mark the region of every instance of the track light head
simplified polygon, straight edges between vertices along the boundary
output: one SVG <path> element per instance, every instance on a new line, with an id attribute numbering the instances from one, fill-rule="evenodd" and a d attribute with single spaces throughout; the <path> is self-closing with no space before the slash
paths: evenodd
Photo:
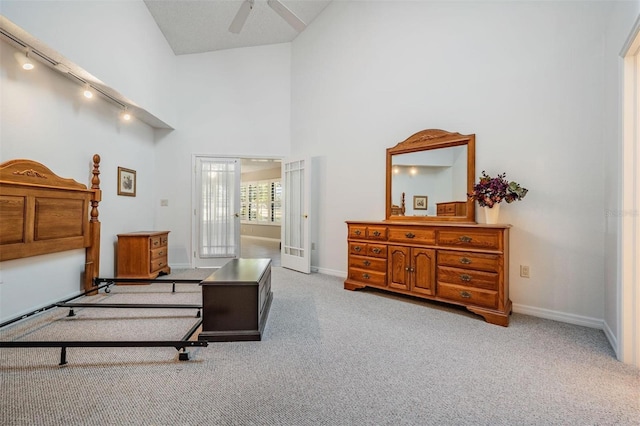
<path id="1" fill-rule="evenodd" d="M 93 91 L 92 93 L 91 88 L 88 84 L 84 86 L 84 89 L 83 94 L 85 98 L 90 99 L 93 97 Z"/>
<path id="2" fill-rule="evenodd" d="M 32 50 L 28 48 L 25 53 L 21 52 L 17 52 L 15 53 L 15 57 L 17 61 L 23 69 L 28 71 L 32 70 L 36 67 L 35 66 L 33 62 L 29 57 L 29 55 L 31 51 Z"/>

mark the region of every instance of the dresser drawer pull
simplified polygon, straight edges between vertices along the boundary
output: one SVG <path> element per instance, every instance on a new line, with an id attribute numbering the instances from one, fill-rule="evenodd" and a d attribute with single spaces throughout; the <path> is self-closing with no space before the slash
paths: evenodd
<path id="1" fill-rule="evenodd" d="M 159 241 L 155 240 L 153 242 L 154 247 L 155 245 L 156 247 L 159 243 Z"/>
<path id="2" fill-rule="evenodd" d="M 460 277 L 461 280 L 465 282 L 470 282 L 472 280 L 472 276 L 471 276 L 467 274 L 461 274 Z"/>
<path id="3" fill-rule="evenodd" d="M 460 296 L 463 298 L 471 298 L 472 294 L 466 291 L 462 291 L 461 293 L 460 291 Z"/>
<path id="4" fill-rule="evenodd" d="M 363 249 L 359 246 L 355 246 L 354 249 L 354 251 L 359 252 Z"/>
<path id="5" fill-rule="evenodd" d="M 471 259 L 465 257 L 461 257 L 463 258 L 460 258 L 460 263 L 465 264 L 470 264 L 472 263 Z"/>
<path id="6" fill-rule="evenodd" d="M 459 241 L 468 243 L 472 241 L 472 238 L 467 236 L 460 236 L 459 239 Z"/>
<path id="7" fill-rule="evenodd" d="M 355 229 L 354 234 L 359 236 L 361 233 L 361 231 L 360 230 L 356 230 Z"/>
<path id="8" fill-rule="evenodd" d="M 410 232 L 409 232 L 404 235 L 408 238 L 414 238 L 415 236 L 416 235 Z"/>
<path id="9" fill-rule="evenodd" d="M 374 231 L 373 234 L 373 235 L 377 237 L 381 235 L 382 234 L 378 231 Z"/>
<path id="10" fill-rule="evenodd" d="M 161 250 L 161 251 L 158 252 L 158 255 L 161 256 L 165 253 Z"/>
<path id="11" fill-rule="evenodd" d="M 158 265 L 161 267 L 164 265 L 161 261 Z"/>
<path id="12" fill-rule="evenodd" d="M 364 266 L 370 266 L 371 264 L 371 262 L 367 260 L 366 260 L 364 261 L 363 262 Z"/>
<path id="13" fill-rule="evenodd" d="M 378 248 L 373 248 L 372 251 L 376 254 L 380 254 L 382 251 L 382 249 Z"/>
<path id="14" fill-rule="evenodd" d="M 370 275 L 366 273 L 365 273 L 362 275 L 364 279 L 370 279 Z"/>

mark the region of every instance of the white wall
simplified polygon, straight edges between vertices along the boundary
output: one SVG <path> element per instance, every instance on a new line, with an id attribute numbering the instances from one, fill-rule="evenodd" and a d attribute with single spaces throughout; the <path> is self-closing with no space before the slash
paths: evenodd
<path id="1" fill-rule="evenodd" d="M 605 250 L 605 286 L 604 311 L 605 329 L 613 347 L 617 350 L 620 331 L 619 315 L 620 311 L 619 288 L 621 278 L 620 271 L 621 266 L 620 239 L 622 212 L 621 207 L 622 179 L 621 181 L 622 157 L 622 65 L 621 50 L 634 25 L 640 14 L 640 1 L 617 2 L 608 22 L 606 31 L 605 58 L 605 95 L 604 102 L 605 110 L 604 145 L 602 153 L 605 160 L 605 212 L 606 228 L 604 244 Z"/>
<path id="2" fill-rule="evenodd" d="M 155 168 L 154 155 L 154 131 L 147 125 L 136 120 L 126 124 L 119 121 L 117 108 L 98 97 L 89 102 L 80 97 L 80 86 L 41 64 L 29 73 L 17 68 L 12 45 L 0 44 L 1 68 L 0 161 L 21 158 L 33 159 L 44 164 L 57 174 L 89 185 L 92 155 L 97 152 L 102 158 L 100 175 L 103 198 L 99 208 L 102 225 L 101 260 L 100 276 L 114 276 L 114 246 L 117 233 L 154 228 L 153 195 Z M 142 1 L 54 1 L 3 1 L 0 12 L 14 23 L 144 108 L 170 123 L 175 118 L 171 94 L 175 68 L 173 55 Z M 62 253 L 3 262 L 0 289 L 0 321 L 7 319 L 79 292 L 81 288 L 80 274 L 84 267 L 84 250 Z M 117 166 L 137 170 L 137 197 L 117 196 Z"/>
<path id="3" fill-rule="evenodd" d="M 92 157 L 96 153 L 101 155 L 101 186 L 104 196 L 99 208 L 102 227 L 100 276 L 114 276 L 114 244 L 118 233 L 153 227 L 152 195 L 154 166 L 153 129 L 137 120 L 125 124 L 120 122 L 118 109 L 111 104 L 95 98 L 87 102 L 82 96 L 77 84 L 41 64 L 29 72 L 20 69 L 13 55 L 16 50 L 4 42 L 0 42 L 0 85 L 2 89 L 0 96 L 0 161 L 18 158 L 25 158 L 41 162 L 61 177 L 71 178 L 90 186 Z M 2 262 L 2 283 L 0 287 L 0 320 L 9 318 L 79 292 L 82 286 L 80 274 L 84 268 L 84 249 L 71 253 L 60 253 Z M 117 196 L 117 166 L 137 170 L 137 197 Z"/>
<path id="4" fill-rule="evenodd" d="M 384 219 L 385 177 L 385 149 L 428 127 L 477 135 L 476 170 L 494 175 L 501 172 L 531 190 L 523 201 L 502 207 L 501 221 L 512 224 L 510 290 L 516 310 L 596 326 L 602 326 L 604 287 L 604 239 L 603 86 L 604 23 L 612 6 L 606 2 L 333 2 L 292 45 L 292 154 L 317 156 L 320 170 L 314 240 L 318 249 L 311 261 L 322 271 L 344 275 L 347 268 L 346 220 Z M 531 266 L 531 279 L 519 278 L 519 264 Z"/>
<path id="5" fill-rule="evenodd" d="M 0 13 L 35 37 L 54 49 L 72 62 L 77 64 L 107 85 L 119 92 L 166 123 L 173 125 L 175 121 L 175 109 L 172 83 L 175 77 L 175 59 L 172 51 L 142 0 L 129 0 L 125 1 L 103 0 L 80 1 L 74 0 L 34 1 L 2 0 Z"/>
<path id="6" fill-rule="evenodd" d="M 156 227 L 172 231 L 169 237 L 169 259 L 173 267 L 188 267 L 191 263 L 191 233 L 192 159 L 194 155 L 280 158 L 288 155 L 290 150 L 290 43 L 188 55 L 177 56 L 177 78 L 176 95 L 173 101 L 178 111 L 176 130 L 167 134 L 158 131 L 156 154 L 156 196 L 153 205 L 159 206 L 159 199 L 168 199 L 168 207 L 156 207 Z"/>

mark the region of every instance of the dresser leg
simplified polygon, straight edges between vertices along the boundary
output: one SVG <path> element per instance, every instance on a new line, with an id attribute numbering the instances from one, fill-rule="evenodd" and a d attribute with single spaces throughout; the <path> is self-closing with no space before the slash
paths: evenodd
<path id="1" fill-rule="evenodd" d="M 360 285 L 347 281 L 345 281 L 344 284 L 344 289 L 349 290 L 357 290 L 365 287 L 364 285 Z"/>
<path id="2" fill-rule="evenodd" d="M 506 313 L 502 313 L 493 311 L 488 311 L 478 308 L 471 306 L 467 306 L 468 310 L 483 317 L 485 321 L 489 323 L 506 327 L 509 325 L 510 308 Z"/>

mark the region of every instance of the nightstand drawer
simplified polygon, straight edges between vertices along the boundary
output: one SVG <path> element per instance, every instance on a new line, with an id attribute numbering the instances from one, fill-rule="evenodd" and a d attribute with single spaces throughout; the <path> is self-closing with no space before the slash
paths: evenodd
<path id="1" fill-rule="evenodd" d="M 152 250 L 161 247 L 162 245 L 161 237 L 159 236 L 152 236 L 154 237 L 150 237 L 150 249 Z"/>
<path id="2" fill-rule="evenodd" d="M 163 268 L 167 267 L 167 256 L 164 256 L 159 258 L 151 260 L 150 268 L 150 272 L 152 273 Z"/>
<path id="3" fill-rule="evenodd" d="M 152 249 L 151 252 L 151 259 L 156 259 L 162 257 L 167 257 L 167 250 L 166 245 L 165 247 L 161 247 L 156 249 Z"/>

